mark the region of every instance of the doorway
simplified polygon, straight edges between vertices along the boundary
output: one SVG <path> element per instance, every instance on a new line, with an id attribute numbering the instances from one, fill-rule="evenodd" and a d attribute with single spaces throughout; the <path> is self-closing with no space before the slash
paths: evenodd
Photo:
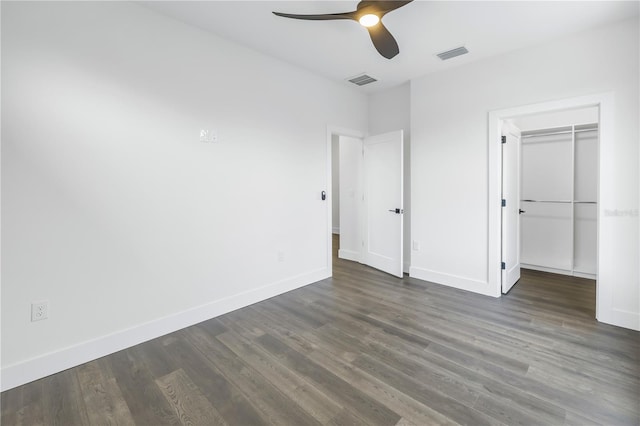
<path id="1" fill-rule="evenodd" d="M 598 107 L 591 107 L 517 117 L 504 121 L 502 131 L 502 253 L 504 265 L 502 273 L 502 290 L 505 295 L 520 277 L 520 268 L 573 276 L 596 280 L 597 228 L 598 128 Z"/>
<path id="2" fill-rule="evenodd" d="M 338 254 L 339 258 L 362 263 L 401 278 L 403 273 L 403 131 L 396 131 L 374 136 L 363 137 L 357 132 L 330 128 L 327 139 L 330 162 L 330 213 L 329 248 L 336 239 L 339 245 Z"/>
<path id="3" fill-rule="evenodd" d="M 574 98 L 490 112 L 489 117 L 489 139 L 500 143 L 489 143 L 489 241 L 490 245 L 489 264 L 490 281 L 494 284 L 497 297 L 502 291 L 502 260 L 503 256 L 502 225 L 502 192 L 503 180 L 501 138 L 503 125 L 508 122 L 512 124 L 521 119 L 555 113 L 568 115 L 568 111 L 589 108 L 593 108 L 597 111 L 599 151 L 611 149 L 612 139 L 612 94 L 597 95 Z M 600 273 L 613 267 L 612 262 L 600 255 L 604 250 L 601 237 L 604 228 L 600 225 L 599 210 L 596 208 L 596 266 L 596 318 L 601 321 L 610 322 L 609 315 L 612 309 L 609 297 L 612 293 L 614 283 L 606 273 L 603 277 Z M 601 156 L 597 156 L 596 167 L 600 172 L 597 176 L 595 200 L 591 200 L 596 206 L 599 201 L 604 182 L 607 182 L 607 174 L 603 172 Z M 542 200 L 546 201 L 571 201 L 571 208 L 575 208 L 576 200 L 572 193 L 571 200 Z M 519 201 L 518 209 L 526 210 Z"/>

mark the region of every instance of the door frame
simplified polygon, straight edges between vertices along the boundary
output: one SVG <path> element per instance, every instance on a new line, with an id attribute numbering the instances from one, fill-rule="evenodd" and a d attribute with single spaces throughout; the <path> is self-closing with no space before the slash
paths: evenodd
<path id="1" fill-rule="evenodd" d="M 327 267 L 329 276 L 333 276 L 333 256 L 332 249 L 333 221 L 332 210 L 333 205 L 332 180 L 332 175 L 333 171 L 332 162 L 332 136 L 344 136 L 362 139 L 366 136 L 364 132 L 359 130 L 332 125 L 327 125 L 326 132 L 326 148 L 327 178 L 326 185 L 327 201 L 326 205 L 327 215 L 327 250 L 326 254 L 327 258 Z"/>
<path id="2" fill-rule="evenodd" d="M 488 120 L 489 132 L 488 159 L 488 281 L 494 297 L 501 297 L 501 276 L 502 224 L 501 220 L 502 152 L 500 141 L 501 131 L 503 121 L 522 116 L 596 106 L 599 110 L 598 182 L 597 199 L 598 204 L 597 221 L 597 243 L 596 318 L 600 321 L 619 325 L 613 307 L 613 289 L 615 283 L 610 274 L 600 274 L 604 271 L 610 271 L 615 265 L 604 255 L 608 249 L 603 243 L 606 230 L 601 221 L 601 193 L 610 187 L 611 179 L 606 172 L 601 154 L 612 150 L 614 139 L 614 96 L 612 92 L 592 95 L 582 96 L 491 111 Z"/>
<path id="3" fill-rule="evenodd" d="M 520 278 L 520 254 L 519 250 L 521 242 L 521 218 L 519 213 L 515 216 L 516 220 L 516 244 L 518 252 L 515 256 L 517 260 L 517 273 L 518 279 L 510 285 L 508 290 L 505 293 L 505 280 L 509 275 L 509 265 L 507 257 L 505 255 L 505 228 L 504 217 L 508 210 L 513 208 L 510 203 L 516 202 L 518 211 L 520 211 L 521 187 L 521 130 L 508 120 L 501 120 L 501 137 L 508 137 L 509 133 L 517 139 L 517 149 L 515 154 L 516 168 L 516 184 L 515 199 L 507 200 L 506 207 L 502 207 L 501 212 L 501 262 L 506 262 L 505 269 L 501 271 L 501 290 L 502 294 L 507 294 Z M 505 199 L 504 188 L 504 170 L 505 166 L 504 159 L 504 148 L 509 144 L 508 140 L 501 144 L 501 173 L 503 173 L 501 193 L 501 199 Z"/>

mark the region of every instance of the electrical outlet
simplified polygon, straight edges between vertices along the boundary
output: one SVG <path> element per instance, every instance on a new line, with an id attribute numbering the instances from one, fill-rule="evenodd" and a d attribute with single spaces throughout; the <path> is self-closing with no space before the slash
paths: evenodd
<path id="1" fill-rule="evenodd" d="M 285 255 L 283 251 L 278 251 L 277 257 L 279 262 L 284 262 L 285 258 Z"/>
<path id="2" fill-rule="evenodd" d="M 49 301 L 36 301 L 31 304 L 31 322 L 47 319 L 49 315 Z"/>
<path id="3" fill-rule="evenodd" d="M 413 240 L 413 242 L 412 247 L 414 251 L 419 251 L 420 249 L 420 242 L 415 240 Z"/>

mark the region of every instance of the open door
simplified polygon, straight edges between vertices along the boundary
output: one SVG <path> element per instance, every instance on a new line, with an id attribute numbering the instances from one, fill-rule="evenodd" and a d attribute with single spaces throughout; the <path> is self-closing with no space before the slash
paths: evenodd
<path id="1" fill-rule="evenodd" d="M 364 194 L 365 214 L 363 263 L 398 277 L 403 277 L 403 134 L 402 130 L 364 138 Z"/>
<path id="2" fill-rule="evenodd" d="M 520 147 L 521 141 L 520 132 L 514 125 L 503 123 L 502 142 L 502 259 L 502 293 L 506 294 L 520 278 L 520 214 L 524 213 L 520 208 Z"/>
<path id="3" fill-rule="evenodd" d="M 339 136 L 339 209 L 340 231 L 338 257 L 347 260 L 362 262 L 363 239 L 362 235 L 363 199 L 363 138 L 344 136 Z"/>

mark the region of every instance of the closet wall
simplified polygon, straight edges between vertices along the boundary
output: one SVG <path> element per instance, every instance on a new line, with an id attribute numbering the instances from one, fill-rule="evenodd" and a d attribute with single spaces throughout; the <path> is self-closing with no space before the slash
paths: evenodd
<path id="1" fill-rule="evenodd" d="M 597 271 L 597 225 L 598 127 L 597 122 L 584 123 L 585 119 L 597 121 L 597 110 L 583 114 L 581 123 L 531 130 L 531 124 L 519 123 L 522 131 L 521 172 L 521 197 L 520 208 L 524 211 L 521 216 L 521 264 L 523 268 L 536 269 L 591 278 L 595 278 Z"/>

